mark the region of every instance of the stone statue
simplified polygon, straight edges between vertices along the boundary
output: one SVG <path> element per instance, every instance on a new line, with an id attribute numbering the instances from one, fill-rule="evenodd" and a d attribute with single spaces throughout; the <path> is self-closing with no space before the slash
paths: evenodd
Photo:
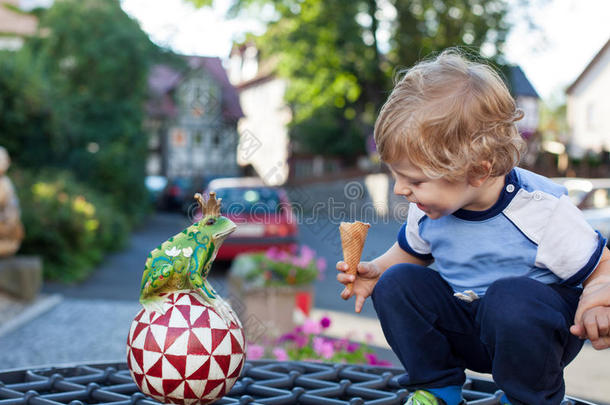
<path id="1" fill-rule="evenodd" d="M 10 158 L 5 148 L 0 146 L 0 257 L 12 256 L 19 248 L 24 235 L 24 230 L 20 218 L 20 211 L 18 199 L 11 181 L 6 173 L 10 165 Z"/>

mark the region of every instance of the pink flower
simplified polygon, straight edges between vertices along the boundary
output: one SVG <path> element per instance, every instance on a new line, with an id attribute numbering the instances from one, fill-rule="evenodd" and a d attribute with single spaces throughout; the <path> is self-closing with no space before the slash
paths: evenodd
<path id="1" fill-rule="evenodd" d="M 266 257 L 272 260 L 277 260 L 279 257 L 280 251 L 277 247 L 273 246 L 272 247 L 268 249 L 266 253 Z"/>
<path id="2" fill-rule="evenodd" d="M 289 358 L 287 353 L 283 348 L 279 348 L 279 347 L 272 350 L 273 354 L 278 361 L 284 361 L 289 360 Z"/>
<path id="3" fill-rule="evenodd" d="M 327 263 L 325 259 L 323 258 L 318 258 L 316 262 L 316 266 L 319 272 L 318 275 L 318 279 L 320 280 L 324 279 L 324 273 L 326 269 L 327 265 Z"/>
<path id="4" fill-rule="evenodd" d="M 352 353 L 359 349 L 360 345 L 358 343 L 354 343 L 350 342 L 347 347 L 346 349 L 348 353 Z"/>
<path id="5" fill-rule="evenodd" d="M 374 342 L 374 335 L 372 333 L 368 332 L 365 335 L 365 339 L 368 345 L 369 344 L 373 344 Z"/>
<path id="6" fill-rule="evenodd" d="M 297 335 L 295 339 L 295 344 L 296 344 L 298 348 L 302 348 L 308 345 L 308 340 L 309 340 L 307 336 L 303 335 Z"/>
<path id="7" fill-rule="evenodd" d="M 313 340 L 313 348 L 316 353 L 317 354 L 327 359 L 331 359 L 334 354 L 334 350 L 333 343 L 321 337 L 315 337 Z"/>
<path id="8" fill-rule="evenodd" d="M 306 264 L 310 262 L 311 260 L 315 258 L 315 251 L 306 245 L 301 246 L 301 258 Z"/>
<path id="9" fill-rule="evenodd" d="M 312 334 L 316 335 L 320 333 L 321 331 L 321 327 L 319 323 L 314 321 L 310 319 L 306 319 L 303 325 L 303 332 L 306 334 Z"/>
<path id="10" fill-rule="evenodd" d="M 249 360 L 257 360 L 263 357 L 264 353 L 265 350 L 263 346 L 252 344 L 248 344 L 247 347 L 246 355 Z"/>

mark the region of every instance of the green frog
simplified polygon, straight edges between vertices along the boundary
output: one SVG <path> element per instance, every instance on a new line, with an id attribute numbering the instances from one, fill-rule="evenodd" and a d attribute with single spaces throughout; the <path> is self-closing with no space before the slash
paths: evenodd
<path id="1" fill-rule="evenodd" d="M 225 319 L 231 319 L 232 311 L 228 305 L 214 290 L 207 279 L 213 262 L 224 239 L 236 229 L 236 225 L 229 219 L 220 214 L 221 199 L 216 199 L 216 193 L 210 191 L 208 201 L 204 200 L 201 194 L 197 193 L 194 197 L 199 204 L 202 212 L 202 219 L 167 240 L 150 252 L 146 261 L 141 284 L 140 302 L 146 310 L 164 313 L 163 306 L 164 298 L 161 294 L 182 290 L 193 290 L 212 306 Z"/>

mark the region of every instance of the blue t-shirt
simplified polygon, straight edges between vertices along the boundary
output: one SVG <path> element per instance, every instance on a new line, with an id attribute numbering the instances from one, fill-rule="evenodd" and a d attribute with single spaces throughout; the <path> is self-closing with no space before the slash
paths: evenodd
<path id="1" fill-rule="evenodd" d="M 489 210 L 481 211 L 459 210 L 450 215 L 432 220 L 414 204 L 410 204 L 407 220 L 398 234 L 398 244 L 408 253 L 422 259 L 434 259 L 436 269 L 456 292 L 471 290 L 481 296 L 495 280 L 515 276 L 526 276 L 546 284 L 559 283 L 578 286 L 595 270 L 607 241 L 586 222 L 582 213 L 568 198 L 565 188 L 544 177 L 520 168 L 515 168 L 505 177 L 505 186 L 497 202 Z"/>

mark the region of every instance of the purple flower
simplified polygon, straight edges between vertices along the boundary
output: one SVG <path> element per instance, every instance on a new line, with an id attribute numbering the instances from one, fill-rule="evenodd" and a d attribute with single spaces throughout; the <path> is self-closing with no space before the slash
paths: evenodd
<path id="1" fill-rule="evenodd" d="M 282 343 L 288 341 L 293 341 L 296 339 L 296 335 L 293 333 L 287 333 L 283 335 L 278 339 L 277 343 Z"/>
<path id="2" fill-rule="evenodd" d="M 320 324 L 323 329 L 329 328 L 328 327 L 331 325 L 331 321 L 329 317 L 324 317 L 320 320 Z"/>
<path id="3" fill-rule="evenodd" d="M 347 346 L 346 350 L 347 350 L 348 353 L 352 353 L 359 349 L 360 345 L 357 343 L 350 342 Z"/>
<path id="4" fill-rule="evenodd" d="M 286 351 L 282 348 L 274 348 L 272 352 L 276 359 L 280 361 L 285 361 L 289 359 L 289 357 Z"/>
<path id="5" fill-rule="evenodd" d="M 302 335 L 298 335 L 295 340 L 295 342 L 298 348 L 302 348 L 306 346 L 307 346 L 309 340 L 307 336 Z"/>
<path id="6" fill-rule="evenodd" d="M 320 333 L 321 332 L 321 328 L 320 323 L 314 321 L 310 319 L 306 319 L 303 325 L 303 332 L 306 334 L 311 334 L 316 335 Z"/>
<path id="7" fill-rule="evenodd" d="M 265 350 L 263 346 L 253 344 L 249 344 L 247 347 L 246 355 L 249 360 L 257 360 L 263 357 L 264 353 Z"/>
<path id="8" fill-rule="evenodd" d="M 272 260 L 278 260 L 280 256 L 279 257 L 280 252 L 279 248 L 275 247 L 277 246 L 273 246 L 269 248 L 266 253 L 266 257 Z"/>
<path id="9" fill-rule="evenodd" d="M 323 258 L 318 258 L 316 262 L 316 266 L 319 271 L 319 279 L 323 279 L 323 275 L 327 267 L 327 263 L 325 259 Z"/>
<path id="10" fill-rule="evenodd" d="M 378 359 L 376 355 L 371 353 L 365 353 L 364 355 L 367 361 L 367 364 L 370 365 L 384 366 L 384 367 L 388 366 L 392 366 L 392 363 L 388 361 Z"/>

